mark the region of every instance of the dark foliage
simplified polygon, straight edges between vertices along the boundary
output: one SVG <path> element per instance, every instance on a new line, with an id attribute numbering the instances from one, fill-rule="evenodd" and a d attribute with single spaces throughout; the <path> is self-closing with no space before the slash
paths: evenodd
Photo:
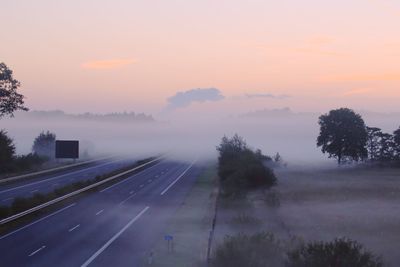
<path id="1" fill-rule="evenodd" d="M 217 148 L 219 152 L 218 164 L 218 173 L 221 181 L 222 189 L 224 195 L 239 195 L 245 193 L 245 190 L 263 186 L 270 187 L 276 184 L 276 178 L 272 170 L 263 164 L 266 161 L 271 161 L 271 158 L 263 155 L 259 149 L 255 152 L 248 148 L 246 142 L 241 137 L 236 134 L 231 138 L 223 137 L 221 143 Z"/>
<path id="2" fill-rule="evenodd" d="M 332 110 L 327 114 L 320 116 L 319 120 L 320 128 L 320 133 L 317 140 L 317 146 L 322 147 L 322 153 L 329 153 L 329 157 L 333 157 L 337 159 L 339 164 L 349 160 L 357 161 L 365 159 L 367 156 L 367 151 L 366 147 L 368 134 L 367 133 L 366 126 L 361 116 L 350 109 L 344 108 Z"/>
<path id="3" fill-rule="evenodd" d="M 13 160 L 15 153 L 15 145 L 13 144 L 13 140 L 9 137 L 8 136 L 6 131 L 2 130 L 0 130 L 0 172 L 3 172 L 7 170 L 9 164 L 11 164 Z"/>
<path id="4" fill-rule="evenodd" d="M 355 241 L 348 239 L 342 238 L 340 239 L 336 239 L 331 242 L 313 242 L 301 245 L 299 248 L 288 253 L 288 258 L 287 267 L 379 267 L 384 265 L 381 258 L 368 251 L 365 250 L 362 245 Z"/>
<path id="5" fill-rule="evenodd" d="M 24 111 L 28 110 L 24 105 L 24 96 L 16 92 L 20 86 L 20 82 L 13 78 L 13 72 L 7 67 L 5 63 L 0 63 L 0 118 L 6 115 L 13 116 L 13 113 L 17 110 L 24 110 Z"/>

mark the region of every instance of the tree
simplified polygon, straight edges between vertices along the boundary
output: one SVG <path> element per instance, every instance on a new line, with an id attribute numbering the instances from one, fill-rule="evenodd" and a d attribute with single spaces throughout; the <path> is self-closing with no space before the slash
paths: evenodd
<path id="1" fill-rule="evenodd" d="M 378 153 L 379 151 L 378 157 L 379 161 L 383 162 L 387 162 L 390 161 L 394 159 L 394 144 L 393 137 L 391 134 L 385 133 L 380 133 L 379 136 L 379 148 Z"/>
<path id="2" fill-rule="evenodd" d="M 32 149 L 33 153 L 37 154 L 38 156 L 45 157 L 49 159 L 53 159 L 55 156 L 55 146 L 56 136 L 55 134 L 48 131 L 46 132 L 42 132 L 35 138 L 34 143 Z"/>
<path id="3" fill-rule="evenodd" d="M 394 146 L 395 158 L 398 160 L 400 160 L 400 126 L 395 132 L 394 130 L 393 137 L 393 142 Z"/>
<path id="4" fill-rule="evenodd" d="M 6 131 L 2 130 L 0 130 L 0 171 L 5 171 L 8 165 L 13 161 L 15 153 L 15 145 L 13 144 L 13 140 L 9 137 L 8 136 Z"/>
<path id="5" fill-rule="evenodd" d="M 370 161 L 375 161 L 377 160 L 379 156 L 379 152 L 380 136 L 382 133 L 380 128 L 374 127 L 367 127 L 368 136 L 367 143 L 368 156 Z"/>
<path id="6" fill-rule="evenodd" d="M 13 78 L 13 72 L 7 67 L 5 63 L 0 63 L 0 118 L 7 115 L 13 116 L 13 113 L 17 110 L 22 110 L 26 111 L 28 110 L 24 105 L 24 96 L 18 93 L 17 94 L 17 90 L 20 86 L 20 82 Z"/>
<path id="7" fill-rule="evenodd" d="M 322 153 L 328 153 L 330 157 L 336 158 L 339 164 L 346 160 L 360 161 L 368 156 L 366 147 L 368 134 L 366 128 L 366 126 L 361 116 L 350 109 L 346 108 L 340 108 L 342 109 L 331 110 L 330 112 L 319 117 L 320 133 L 317 140 L 317 146 L 322 148 Z"/>

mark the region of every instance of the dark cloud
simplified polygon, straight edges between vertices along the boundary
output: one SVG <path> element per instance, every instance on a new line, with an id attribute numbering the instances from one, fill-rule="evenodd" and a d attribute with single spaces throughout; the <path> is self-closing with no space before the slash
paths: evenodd
<path id="1" fill-rule="evenodd" d="M 194 102 L 200 102 L 200 103 L 208 101 L 219 101 L 225 98 L 218 89 L 214 88 L 199 88 L 181 92 L 179 92 L 172 96 L 167 99 L 168 104 L 166 109 L 171 110 L 188 106 Z"/>
<path id="2" fill-rule="evenodd" d="M 290 98 L 290 96 L 288 95 L 276 95 L 268 93 L 256 93 L 252 94 L 246 94 L 245 96 L 248 98 L 268 98 L 279 99 L 283 99 Z"/>

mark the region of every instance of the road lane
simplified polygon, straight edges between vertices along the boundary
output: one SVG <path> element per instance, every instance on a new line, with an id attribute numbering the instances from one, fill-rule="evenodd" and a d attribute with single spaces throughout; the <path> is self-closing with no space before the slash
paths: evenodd
<path id="1" fill-rule="evenodd" d="M 133 159 L 115 159 L 111 161 L 103 161 L 95 163 L 93 165 L 75 170 L 64 171 L 61 173 L 36 178 L 32 180 L 16 183 L 9 185 L 0 185 L 0 205 L 9 205 L 18 197 L 28 197 L 38 193 L 46 193 L 52 191 L 57 188 L 74 182 L 83 181 L 95 178 L 97 176 L 106 174 L 125 167 L 135 163 L 137 161 Z"/>
<path id="2" fill-rule="evenodd" d="M 140 262 L 140 256 L 150 249 L 151 243 L 161 236 L 167 221 L 173 214 L 183 200 L 197 176 L 199 169 L 194 166 L 168 190 L 168 194 L 162 196 L 161 192 L 173 182 L 188 168 L 189 163 L 163 162 L 128 178 L 126 182 L 113 187 L 106 191 L 94 193 L 82 199 L 74 206 L 0 240 L 0 251 L 9 251 L 1 260 L 6 266 L 80 266 L 87 261 L 114 236 L 118 233 L 138 214 L 145 208 L 149 206 L 149 210 L 128 227 L 99 254 L 89 263 L 94 266 L 110 266 L 105 264 L 120 253 L 126 259 L 117 259 L 117 266 L 123 266 L 127 262 Z M 135 254 L 118 252 L 121 248 L 121 239 L 127 250 L 135 249 Z M 46 247 L 29 258 L 29 254 L 45 246 Z M 131 238 L 136 241 L 131 243 Z M 22 244 L 17 246 L 13 244 Z"/>

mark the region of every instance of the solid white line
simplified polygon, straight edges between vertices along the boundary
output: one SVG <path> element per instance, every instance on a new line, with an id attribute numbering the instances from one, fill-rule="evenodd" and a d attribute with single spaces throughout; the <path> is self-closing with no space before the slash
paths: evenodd
<path id="1" fill-rule="evenodd" d="M 47 247 L 45 245 L 35 251 L 28 255 L 30 257 L 36 254 L 45 248 Z"/>
<path id="2" fill-rule="evenodd" d="M 104 209 L 101 210 L 96 213 L 96 216 L 100 215 L 104 210 Z"/>
<path id="3" fill-rule="evenodd" d="M 21 228 L 9 233 L 5 235 L 0 237 L 0 241 L 1 240 L 9 236 L 18 232 L 31 226 L 44 220 L 61 212 L 76 205 L 76 203 L 74 203 L 57 211 L 40 219 L 25 226 Z"/>
<path id="4" fill-rule="evenodd" d="M 102 193 L 122 183 L 126 182 L 135 177 L 139 175 L 140 174 L 141 176 L 144 172 L 149 170 L 153 168 L 154 167 L 158 166 L 162 162 L 158 163 L 157 164 L 150 167 L 146 169 L 142 172 L 140 172 L 128 178 L 123 180 L 108 187 L 100 191 L 100 193 Z"/>
<path id="5" fill-rule="evenodd" d="M 79 226 L 80 228 L 80 224 L 77 225 L 67 231 L 71 232 L 78 228 Z"/>
<path id="6" fill-rule="evenodd" d="M 89 265 L 92 262 L 106 249 L 122 234 L 149 209 L 150 207 L 147 206 L 137 215 L 123 228 L 108 241 L 96 252 L 84 263 L 80 266 L 82 267 L 85 267 Z"/>
<path id="7" fill-rule="evenodd" d="M 57 176 L 50 178 L 27 184 L 15 187 L 1 191 L 0 190 L 0 194 L 3 193 L 16 190 L 22 188 L 30 186 L 37 184 L 43 183 L 63 177 L 87 171 L 91 169 L 98 168 L 102 166 L 111 164 L 117 161 L 123 161 L 121 160 L 116 160 L 103 164 L 94 166 L 80 170 L 72 172 L 68 172 L 68 173 Z"/>
<path id="8" fill-rule="evenodd" d="M 162 191 L 160 195 L 164 195 L 173 185 L 179 181 L 179 179 L 181 179 L 186 173 L 194 164 L 197 161 L 193 161 L 185 171 L 176 179 L 165 189 Z"/>

